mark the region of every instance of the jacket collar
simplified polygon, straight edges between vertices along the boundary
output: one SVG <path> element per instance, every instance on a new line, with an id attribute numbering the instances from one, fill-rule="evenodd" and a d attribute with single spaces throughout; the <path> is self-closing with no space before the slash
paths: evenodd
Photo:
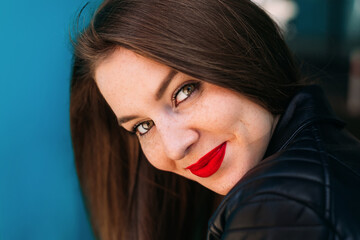
<path id="1" fill-rule="evenodd" d="M 269 144 L 264 158 L 270 156 L 286 147 L 293 137 L 302 129 L 308 125 L 315 122 L 330 122 L 343 127 L 344 123 L 337 118 L 335 116 L 320 87 L 314 85 L 306 86 L 293 97 L 284 113 L 280 118 Z"/>

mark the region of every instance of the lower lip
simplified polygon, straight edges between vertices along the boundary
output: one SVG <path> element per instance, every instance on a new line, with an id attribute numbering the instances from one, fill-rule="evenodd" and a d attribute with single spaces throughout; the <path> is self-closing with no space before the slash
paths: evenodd
<path id="1" fill-rule="evenodd" d="M 223 161 L 225 155 L 226 147 L 226 142 L 225 142 L 220 145 L 212 150 L 204 156 L 201 158 L 195 163 L 186 168 L 190 170 L 194 175 L 205 178 L 209 177 L 217 172 L 221 165 Z"/>

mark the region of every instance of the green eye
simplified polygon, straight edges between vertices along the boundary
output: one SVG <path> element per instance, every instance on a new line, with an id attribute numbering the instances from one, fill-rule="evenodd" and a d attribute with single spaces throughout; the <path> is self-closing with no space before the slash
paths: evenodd
<path id="1" fill-rule="evenodd" d="M 135 126 L 135 130 L 138 132 L 139 132 L 140 135 L 144 135 L 145 134 L 153 127 L 154 123 L 152 120 L 148 120 L 150 121 L 146 121 L 139 124 Z"/>
<path id="2" fill-rule="evenodd" d="M 177 91 L 174 97 L 175 106 L 176 106 L 185 100 L 196 90 L 197 84 L 195 83 L 189 83 L 191 84 L 187 84 L 180 88 L 178 92 Z"/>

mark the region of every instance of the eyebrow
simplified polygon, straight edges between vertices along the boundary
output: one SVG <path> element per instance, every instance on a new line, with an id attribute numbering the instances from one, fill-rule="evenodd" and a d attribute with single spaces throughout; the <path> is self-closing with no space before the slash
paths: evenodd
<path id="1" fill-rule="evenodd" d="M 172 69 L 165 77 L 162 81 L 159 87 L 156 92 L 155 99 L 157 101 L 161 99 L 170 83 L 175 76 L 178 72 L 178 71 Z M 121 125 L 134 119 L 138 118 L 140 116 L 131 115 L 129 116 L 122 117 L 117 119 L 119 125 Z"/>
<path id="2" fill-rule="evenodd" d="M 127 116 L 120 118 L 118 118 L 118 124 L 121 125 L 134 119 L 138 118 L 138 116 L 132 115 L 131 116 Z"/>
<path id="3" fill-rule="evenodd" d="M 157 101 L 161 99 L 167 88 L 174 77 L 178 72 L 177 71 L 172 69 L 162 81 L 157 91 L 156 90 L 155 100 Z"/>

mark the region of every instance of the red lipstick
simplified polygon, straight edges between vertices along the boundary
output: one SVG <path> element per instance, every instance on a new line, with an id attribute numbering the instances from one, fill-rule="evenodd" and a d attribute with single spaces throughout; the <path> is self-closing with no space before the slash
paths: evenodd
<path id="1" fill-rule="evenodd" d="M 205 178 L 210 176 L 217 172 L 217 171 L 220 167 L 223 161 L 225 153 L 226 147 L 226 142 L 225 142 L 215 148 L 202 157 L 195 163 L 187 167 L 186 169 L 188 169 L 195 175 Z"/>

